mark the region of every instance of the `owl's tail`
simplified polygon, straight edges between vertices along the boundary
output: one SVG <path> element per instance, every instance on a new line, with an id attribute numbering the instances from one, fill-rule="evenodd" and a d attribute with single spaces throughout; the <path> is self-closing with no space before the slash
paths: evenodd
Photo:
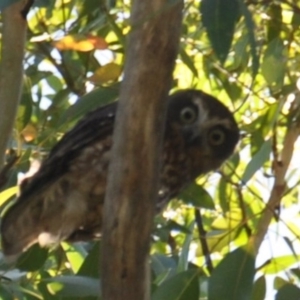
<path id="1" fill-rule="evenodd" d="M 76 205 L 76 197 L 73 198 L 73 201 L 67 201 L 71 199 L 59 199 L 47 198 L 44 194 L 33 195 L 30 199 L 23 199 L 22 195 L 13 206 L 9 208 L 7 212 L 4 216 L 1 223 L 2 249 L 5 256 L 10 261 L 15 260 L 18 256 L 32 245 L 37 242 L 43 247 L 52 246 L 67 238 L 78 228 L 85 213 L 85 207 L 80 207 L 80 205 Z"/>
<path id="2" fill-rule="evenodd" d="M 1 221 L 1 227 L 2 249 L 5 256 L 10 260 L 18 257 L 19 255 L 33 244 L 38 241 L 38 237 L 42 229 L 40 221 L 42 210 L 38 205 L 32 206 L 33 205 L 28 205 L 28 201 L 25 199 L 19 199 L 14 205 L 10 207 L 6 214 L 4 216 Z"/>

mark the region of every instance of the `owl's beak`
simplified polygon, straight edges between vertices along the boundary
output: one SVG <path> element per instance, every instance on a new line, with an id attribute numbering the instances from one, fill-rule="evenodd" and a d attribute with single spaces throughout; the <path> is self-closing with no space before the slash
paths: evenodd
<path id="1" fill-rule="evenodd" d="M 202 146 L 203 144 L 204 138 L 202 134 L 203 128 L 201 125 L 202 123 L 201 121 L 199 125 L 198 123 L 196 127 L 195 124 L 194 124 L 185 128 L 184 127 L 183 133 L 185 140 L 188 145 L 195 146 Z"/>

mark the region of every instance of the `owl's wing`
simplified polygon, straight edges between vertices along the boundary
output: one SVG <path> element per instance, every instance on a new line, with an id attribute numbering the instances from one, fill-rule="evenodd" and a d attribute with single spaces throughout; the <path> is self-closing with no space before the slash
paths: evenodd
<path id="1" fill-rule="evenodd" d="M 92 142 L 96 139 L 100 139 L 108 134 L 111 134 L 113 127 L 118 102 L 114 102 L 99 108 L 89 113 L 82 119 L 77 123 L 75 127 L 64 135 L 61 141 L 56 144 L 52 149 L 49 155 L 49 159 L 55 155 L 62 155 L 67 152 L 72 151 L 79 150 L 83 148 L 87 145 Z"/>
<path id="2" fill-rule="evenodd" d="M 114 102 L 110 104 L 99 108 L 87 114 L 83 119 L 79 121 L 73 129 L 66 133 L 63 137 L 52 149 L 48 156 L 43 163 L 40 169 L 41 171 L 27 181 L 21 188 L 21 198 L 25 198 L 32 195 L 32 193 L 36 193 L 58 179 L 61 176 L 67 172 L 71 163 L 80 153 L 83 149 L 97 141 L 104 139 L 107 135 L 112 135 L 115 117 L 118 102 Z"/>
<path id="3" fill-rule="evenodd" d="M 68 172 L 72 164 L 76 163 L 76 158 L 88 147 L 100 142 L 110 135 L 112 135 L 117 103 L 113 103 L 101 108 L 99 108 L 89 114 L 84 118 L 70 131 L 64 135 L 64 136 L 52 150 L 38 172 L 27 180 L 21 187 L 21 192 L 15 204 L 10 207 L 4 216 L 1 223 L 2 247 L 4 254 L 12 257 L 12 259 L 25 249 L 37 241 L 44 238 L 45 241 L 53 239 L 53 242 L 59 241 L 61 238 L 65 238 L 76 229 L 77 220 L 81 218 L 84 213 L 84 204 L 81 197 L 75 191 L 64 185 L 64 175 L 69 176 Z M 67 201 L 66 197 L 72 198 L 71 202 Z M 40 236 L 45 231 L 46 237 Z"/>

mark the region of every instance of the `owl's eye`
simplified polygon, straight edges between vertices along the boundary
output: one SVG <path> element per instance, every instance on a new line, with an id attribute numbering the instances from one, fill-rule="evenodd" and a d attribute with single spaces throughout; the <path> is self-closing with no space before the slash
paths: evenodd
<path id="1" fill-rule="evenodd" d="M 197 118 L 197 114 L 196 110 L 191 107 L 186 107 L 182 109 L 180 113 L 180 120 L 184 123 L 189 124 L 193 123 L 196 119 Z"/>
<path id="2" fill-rule="evenodd" d="M 209 144 L 213 146 L 218 146 L 224 143 L 225 139 L 225 135 L 224 131 L 218 128 L 215 128 L 209 132 L 208 139 Z"/>

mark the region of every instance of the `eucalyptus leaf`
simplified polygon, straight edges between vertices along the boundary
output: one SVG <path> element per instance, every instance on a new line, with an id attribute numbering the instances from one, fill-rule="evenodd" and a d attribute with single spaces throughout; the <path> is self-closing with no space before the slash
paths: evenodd
<path id="1" fill-rule="evenodd" d="M 177 197 L 181 199 L 186 203 L 191 204 L 196 207 L 206 208 L 209 209 L 213 209 L 215 208 L 213 199 L 212 198 L 208 192 L 201 186 L 195 183 L 192 183 Z"/>
<path id="2" fill-rule="evenodd" d="M 299 300 L 300 298 L 300 290 L 296 285 L 290 284 L 286 284 L 280 289 L 276 295 L 275 300 Z"/>
<path id="3" fill-rule="evenodd" d="M 253 281 L 255 273 L 255 262 L 253 254 L 249 252 L 242 248 L 238 248 L 230 253 L 228 253 L 225 257 L 218 265 L 214 270 L 209 280 L 209 295 L 208 300 L 250 300 L 253 286 Z"/>
<path id="4" fill-rule="evenodd" d="M 260 276 L 255 282 L 253 288 L 252 294 L 252 298 L 250 299 L 257 300 L 265 300 L 266 294 L 266 277 L 264 276 Z"/>
<path id="5" fill-rule="evenodd" d="M 263 144 L 258 152 L 254 155 L 249 163 L 248 163 L 246 168 L 242 177 L 242 183 L 245 184 L 248 182 L 258 169 L 260 169 L 264 163 L 268 160 L 269 157 L 271 152 L 272 142 L 271 140 L 266 140 Z"/>
<path id="6" fill-rule="evenodd" d="M 199 271 L 196 269 L 179 273 L 162 283 L 154 292 L 151 298 L 153 300 L 199 300 Z"/>
<path id="7" fill-rule="evenodd" d="M 116 86 L 114 87 L 98 88 L 87 94 L 83 96 L 73 105 L 68 109 L 62 113 L 59 123 L 60 125 L 76 120 L 90 111 L 93 110 L 102 105 L 108 104 L 117 98 L 118 94 L 118 87 Z"/>
<path id="8" fill-rule="evenodd" d="M 99 279 L 92 278 L 88 277 L 78 276 L 57 276 L 50 279 L 45 279 L 45 282 L 47 282 L 47 286 L 50 293 L 58 297 L 79 297 L 96 296 L 100 296 L 100 288 Z"/>
<path id="9" fill-rule="evenodd" d="M 203 0 L 201 4 L 201 8 L 202 20 L 203 24 L 207 31 L 208 36 L 212 44 L 214 50 L 217 56 L 223 64 L 226 59 L 232 42 L 234 31 L 235 26 L 237 21 L 240 16 L 239 6 L 237 0 Z"/>

